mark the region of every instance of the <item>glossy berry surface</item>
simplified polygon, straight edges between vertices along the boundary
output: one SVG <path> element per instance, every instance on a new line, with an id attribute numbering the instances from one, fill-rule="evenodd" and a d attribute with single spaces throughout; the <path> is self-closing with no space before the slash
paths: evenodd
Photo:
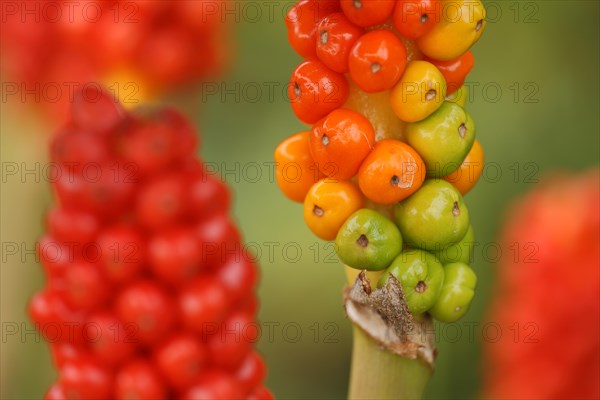
<path id="1" fill-rule="evenodd" d="M 307 123 L 314 123 L 332 111 L 340 107 L 347 99 L 349 90 L 347 81 L 343 75 L 328 68 L 322 63 L 316 60 L 308 60 L 298 66 L 292 75 L 288 88 L 288 95 L 294 112 L 299 119 Z"/>
<path id="2" fill-rule="evenodd" d="M 322 173 L 330 177 L 338 179 L 350 179 L 357 173 L 362 162 L 371 150 L 374 144 L 374 131 L 370 122 L 359 113 L 346 109 L 337 109 L 329 114 L 313 126 L 310 138 L 310 151 L 313 159 Z"/>
<path id="3" fill-rule="evenodd" d="M 317 28 L 317 40 L 316 55 L 324 64 L 332 70 L 339 73 L 344 73 L 348 72 L 348 59 L 352 48 L 355 43 L 363 33 L 363 29 L 353 24 L 341 13 L 333 13 L 321 20 Z"/>
<path id="4" fill-rule="evenodd" d="M 364 91 L 368 93 L 373 93 L 389 89 L 397 83 L 405 70 L 407 57 L 405 46 L 399 37 L 390 31 L 381 29 L 368 32 L 361 36 L 352 47 L 349 60 L 349 66 L 350 74 L 354 82 Z"/>
<path id="5" fill-rule="evenodd" d="M 346 266 L 348 284 L 353 285 L 360 270 L 365 270 L 373 291 L 380 279 L 384 282 L 392 270 L 404 289 L 408 307 L 418 320 L 432 316 L 443 321 L 457 320 L 466 313 L 468 296 L 455 296 L 454 285 L 443 286 L 444 264 L 461 263 L 470 269 L 476 240 L 467 207 L 462 196 L 472 190 L 484 171 L 484 151 L 477 138 L 474 119 L 465 109 L 469 95 L 468 75 L 476 63 L 471 48 L 480 38 L 486 26 L 486 12 L 481 0 L 356 0 L 320 1 L 300 0 L 292 7 L 286 19 L 290 44 L 303 59 L 294 71 L 288 90 L 292 109 L 299 120 L 312 126 L 281 142 L 275 151 L 277 184 L 285 196 L 304 205 L 303 214 L 306 225 L 321 240 L 335 240 L 336 255 Z M 328 89 L 339 85 L 338 96 Z M 454 276 L 454 267 L 449 267 L 449 278 Z"/>
<path id="6" fill-rule="evenodd" d="M 167 399 L 207 394 L 210 398 L 244 398 L 264 394 L 265 364 L 253 348 L 258 336 L 255 319 L 258 305 L 255 290 L 258 279 L 257 267 L 242 250 L 241 235 L 229 214 L 231 195 L 227 186 L 208 171 L 195 154 L 198 141 L 194 127 L 183 115 L 172 109 L 126 112 L 109 100 L 110 94 L 102 93 L 102 101 L 87 104 L 85 96 L 77 96 L 73 108 L 73 119 L 53 140 L 50 154 L 65 178 L 53 182 L 57 203 L 46 217 L 47 232 L 39 241 L 36 250 L 47 278 L 46 286 L 30 300 L 28 314 L 51 347 L 51 354 L 60 378 L 46 393 L 46 399 Z M 304 137 L 304 152 L 309 154 L 308 131 Z M 228 333 L 238 331 L 233 340 Z"/>

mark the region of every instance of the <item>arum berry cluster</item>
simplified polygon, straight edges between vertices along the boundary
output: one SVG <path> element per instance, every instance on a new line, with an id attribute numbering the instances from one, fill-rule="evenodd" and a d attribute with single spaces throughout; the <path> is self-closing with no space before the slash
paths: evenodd
<path id="1" fill-rule="evenodd" d="M 289 12 L 286 19 L 289 43 L 305 60 L 293 71 L 289 86 L 289 95 L 295 116 L 312 127 L 285 140 L 275 150 L 278 184 L 287 198 L 304 204 L 304 220 L 313 233 L 323 240 L 335 240 L 338 257 L 352 269 L 372 271 L 369 278 L 383 288 L 392 275 L 400 282 L 409 311 L 415 316 L 427 313 L 441 321 L 454 322 L 466 313 L 474 294 L 477 278 L 469 265 L 474 234 L 463 197 L 476 183 L 483 168 L 483 149 L 475 137 L 475 123 L 465 108 L 466 90 L 463 84 L 475 61 L 470 48 L 480 37 L 486 26 L 484 8 L 479 0 L 413 0 L 381 1 L 358 0 L 324 1 L 300 0 Z"/>
<path id="2" fill-rule="evenodd" d="M 185 117 L 171 109 L 126 114 L 108 93 L 87 90 L 75 98 L 70 121 L 56 135 L 51 147 L 51 158 L 56 169 L 56 178 L 52 183 L 57 204 L 47 213 L 47 232 L 37 246 L 47 279 L 46 286 L 33 297 L 29 305 L 30 317 L 50 345 L 54 362 L 58 370 L 58 380 L 47 393 L 46 399 L 268 399 L 273 397 L 263 386 L 265 368 L 262 358 L 252 349 L 259 331 L 255 321 L 257 302 L 254 290 L 257 279 L 257 266 L 242 254 L 239 231 L 229 216 L 230 193 L 224 184 L 205 173 L 202 162 L 195 156 L 197 137 L 194 128 Z"/>
<path id="3" fill-rule="evenodd" d="M 8 96 L 42 103 L 52 117 L 61 121 L 66 119 L 73 92 L 87 82 L 102 82 L 125 103 L 134 103 L 217 74 L 228 63 L 230 47 L 227 27 L 222 11 L 232 6 L 230 0 L 195 1 L 94 0 L 82 2 L 52 2 L 33 0 L 31 1 L 6 3 L 2 10 L 3 35 L 0 39 L 2 50 L 2 71 L 16 81 L 7 83 L 5 87 Z"/>

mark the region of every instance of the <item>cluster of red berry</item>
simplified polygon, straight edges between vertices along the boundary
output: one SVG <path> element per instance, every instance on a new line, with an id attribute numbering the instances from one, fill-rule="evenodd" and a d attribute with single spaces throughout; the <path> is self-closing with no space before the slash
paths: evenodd
<path id="1" fill-rule="evenodd" d="M 229 216 L 230 193 L 222 182 L 205 173 L 202 162 L 196 158 L 197 137 L 193 126 L 179 113 L 170 109 L 134 114 L 125 112 L 108 94 L 90 89 L 79 94 L 73 105 L 70 122 L 59 131 L 51 145 L 52 183 L 58 204 L 47 215 L 47 234 L 38 242 L 38 250 L 47 279 L 46 287 L 35 295 L 29 305 L 30 316 L 45 339 L 50 343 L 54 362 L 59 370 L 58 382 L 47 392 L 46 399 L 168 399 L 271 399 L 271 394 L 262 385 L 265 374 L 264 362 L 252 348 L 261 331 L 255 320 L 257 301 L 254 291 L 257 280 L 257 267 L 243 254 L 238 231 Z"/>
<path id="2" fill-rule="evenodd" d="M 24 2 L 9 2 L 2 7 L 2 70 L 8 76 L 19 81 L 16 91 L 29 94 L 34 93 L 58 121 L 67 116 L 70 90 L 88 82 L 102 82 L 121 98 L 133 102 L 207 77 L 219 72 L 228 63 L 229 37 L 222 11 L 230 5 L 230 0 L 194 1 L 89 0 L 84 2 L 51 2 L 35 0 Z"/>
<path id="3" fill-rule="evenodd" d="M 475 185 L 483 169 L 483 152 L 475 137 L 475 124 L 466 110 L 464 81 L 474 62 L 470 49 L 485 29 L 485 10 L 479 0 L 299 0 L 286 17 L 289 43 L 305 60 L 293 72 L 288 89 L 293 111 L 300 120 L 313 126 L 309 131 L 299 133 L 283 141 L 275 152 L 278 182 L 283 192 L 292 200 L 304 203 L 304 217 L 309 228 L 323 240 L 336 240 L 337 255 L 348 266 L 377 272 L 382 286 L 390 274 L 395 275 L 403 286 L 409 308 L 415 314 L 429 312 L 442 321 L 453 321 L 464 315 L 473 296 L 476 278 L 469 266 L 470 256 L 465 243 L 474 240 L 468 214 L 462 196 Z"/>
<path id="4" fill-rule="evenodd" d="M 547 177 L 533 190 L 517 200 L 510 209 L 499 242 L 507 248 L 521 244 L 521 251 L 513 256 L 503 258 L 498 266 L 496 290 L 487 318 L 503 334 L 484 342 L 486 360 L 482 398 L 493 399 L 539 398 L 552 399 L 570 398 L 591 399 L 600 398 L 600 326 L 598 323 L 600 280 L 600 171 L 597 167 L 585 172 L 571 173 L 559 172 Z"/>

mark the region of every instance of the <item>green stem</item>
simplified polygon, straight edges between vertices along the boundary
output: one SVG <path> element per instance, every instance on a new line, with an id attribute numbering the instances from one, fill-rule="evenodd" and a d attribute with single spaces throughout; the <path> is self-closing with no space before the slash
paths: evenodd
<path id="1" fill-rule="evenodd" d="M 402 357 L 382 348 L 359 327 L 354 324 L 353 352 L 348 399 L 421 399 L 424 390 L 432 372 L 430 368 L 421 360 Z"/>

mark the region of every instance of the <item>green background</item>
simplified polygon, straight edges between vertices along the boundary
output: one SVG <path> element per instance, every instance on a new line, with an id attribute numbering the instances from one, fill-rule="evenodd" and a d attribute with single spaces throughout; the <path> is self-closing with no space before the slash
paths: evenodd
<path id="1" fill-rule="evenodd" d="M 282 139 L 306 127 L 296 120 L 283 93 L 290 73 L 300 60 L 287 43 L 282 15 L 283 5 L 274 5 L 274 19 L 269 18 L 266 6 L 259 7 L 264 14 L 257 19 L 250 9 L 237 27 L 236 61 L 220 92 L 196 99 L 195 105 L 187 105 L 202 133 L 202 158 L 232 172 L 225 177 L 235 192 L 234 212 L 248 242 L 256 243 L 261 251 L 260 318 L 264 326 L 259 347 L 269 366 L 268 385 L 279 398 L 342 398 L 346 395 L 351 343 L 350 325 L 343 315 L 341 292 L 345 279 L 342 267 L 331 254 L 333 248 L 315 238 L 304 224 L 301 205 L 287 201 L 271 178 L 273 150 Z M 493 243 L 511 198 L 531 188 L 546 172 L 558 169 L 581 170 L 599 163 L 599 1 L 585 1 L 513 1 L 487 2 L 491 20 L 480 42 L 473 49 L 477 64 L 467 80 L 476 86 L 468 108 L 477 125 L 477 135 L 485 150 L 489 168 L 477 187 L 466 198 L 479 243 Z M 437 368 L 425 395 L 429 398 L 477 398 L 482 368 L 480 349 L 483 335 L 479 324 L 472 339 L 467 334 L 467 324 L 481 322 L 492 293 L 494 275 L 493 248 L 485 255 L 480 246 L 473 265 L 480 278 L 474 305 L 463 321 L 451 329 L 441 327 Z M 31 335 L 21 339 L 2 337 L 2 398 L 39 398 L 53 378 L 46 346 Z M 39 221 L 50 200 L 44 183 L 3 183 L 2 198 L 2 241 L 24 241 L 31 247 L 42 229 Z M 33 262 L 10 259 L 2 264 L 2 322 L 24 322 L 25 301 L 44 282 L 40 270 Z M 45 151 L 35 131 L 46 129 L 33 119 L 9 113 L 3 103 L 2 122 L 2 162 L 42 159 Z M 459 330 L 463 335 L 450 344 Z M 261 177 L 255 180 L 258 164 Z M 272 98 L 269 94 L 269 86 L 274 87 Z M 510 257 L 507 248 L 501 257 Z"/>

